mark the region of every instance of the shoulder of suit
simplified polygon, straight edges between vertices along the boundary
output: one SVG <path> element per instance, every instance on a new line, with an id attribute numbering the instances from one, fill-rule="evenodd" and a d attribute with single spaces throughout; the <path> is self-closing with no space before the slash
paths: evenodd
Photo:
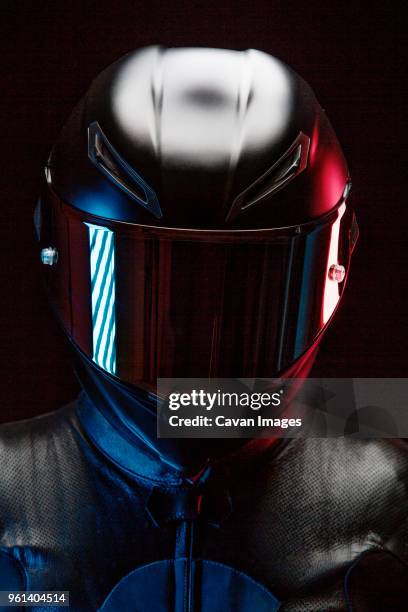
<path id="1" fill-rule="evenodd" d="M 52 462 L 53 456 L 62 445 L 67 445 L 76 435 L 76 423 L 75 402 L 56 411 L 29 419 L 4 424 L 0 425 L 0 492 L 11 481 L 17 487 L 20 479 L 29 477 L 30 473 L 34 473 Z"/>

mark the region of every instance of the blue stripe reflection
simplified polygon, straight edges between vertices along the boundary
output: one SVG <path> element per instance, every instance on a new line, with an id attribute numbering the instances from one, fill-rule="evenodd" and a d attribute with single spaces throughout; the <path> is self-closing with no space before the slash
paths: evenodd
<path id="1" fill-rule="evenodd" d="M 116 374 L 116 331 L 115 308 L 115 256 L 114 233 L 107 228 L 87 223 L 89 234 L 92 314 L 93 336 L 93 359 L 96 364 L 111 374 Z"/>

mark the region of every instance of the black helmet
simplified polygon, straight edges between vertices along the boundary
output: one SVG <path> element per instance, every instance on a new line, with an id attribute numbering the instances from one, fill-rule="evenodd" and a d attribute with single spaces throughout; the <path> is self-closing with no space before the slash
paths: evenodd
<path id="1" fill-rule="evenodd" d="M 128 54 L 99 75 L 75 109 L 51 153 L 45 170 L 46 186 L 36 218 L 43 262 L 48 265 L 48 286 L 57 314 L 76 348 L 96 376 L 154 394 L 158 377 L 271 377 L 288 374 L 315 347 L 342 294 L 357 233 L 354 216 L 346 202 L 351 185 L 346 163 L 331 125 L 308 84 L 278 59 L 257 50 L 237 51 L 218 49 L 149 47 Z"/>

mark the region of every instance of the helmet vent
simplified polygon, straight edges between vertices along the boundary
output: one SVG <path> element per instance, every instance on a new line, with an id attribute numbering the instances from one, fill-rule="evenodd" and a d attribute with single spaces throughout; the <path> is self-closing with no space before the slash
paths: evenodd
<path id="1" fill-rule="evenodd" d="M 310 138 L 301 132 L 291 146 L 271 168 L 258 179 L 236 197 L 228 214 L 227 220 L 231 220 L 240 214 L 267 197 L 273 195 L 285 186 L 305 169 L 307 165 Z"/>
<path id="2" fill-rule="evenodd" d="M 163 216 L 156 194 L 153 190 L 144 180 L 117 152 L 107 139 L 97 122 L 94 122 L 88 126 L 88 155 L 93 164 L 113 183 L 139 204 L 148 210 L 158 218 Z"/>

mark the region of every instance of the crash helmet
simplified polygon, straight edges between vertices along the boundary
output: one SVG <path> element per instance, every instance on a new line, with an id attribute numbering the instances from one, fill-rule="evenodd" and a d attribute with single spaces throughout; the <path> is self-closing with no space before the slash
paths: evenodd
<path id="1" fill-rule="evenodd" d="M 343 295 L 357 233 L 356 219 L 348 201 L 351 184 L 347 165 L 332 126 L 309 85 L 282 61 L 262 51 L 150 46 L 127 54 L 107 68 L 95 79 L 70 116 L 45 165 L 43 190 L 36 212 L 36 227 L 49 295 L 55 311 L 78 356 L 95 379 L 154 396 L 159 378 L 271 377 L 290 375 L 313 354 Z"/>

